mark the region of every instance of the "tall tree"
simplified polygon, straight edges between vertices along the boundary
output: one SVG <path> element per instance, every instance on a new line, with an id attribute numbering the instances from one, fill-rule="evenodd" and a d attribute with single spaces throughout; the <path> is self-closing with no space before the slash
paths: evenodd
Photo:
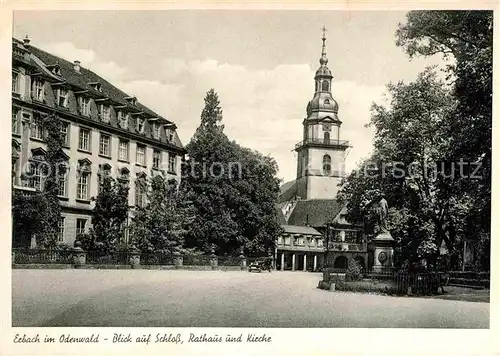
<path id="1" fill-rule="evenodd" d="M 459 176 L 458 171 L 449 172 L 448 155 L 451 140 L 448 134 L 451 123 L 449 119 L 451 113 L 455 110 L 456 102 L 443 83 L 437 80 L 434 72 L 429 69 L 418 76 L 417 80 L 409 84 L 400 83 L 387 86 L 392 99 L 389 108 L 378 105 L 373 106 L 371 123 L 375 128 L 375 152 L 373 156 L 346 179 L 339 195 L 340 200 L 348 201 L 348 208 L 351 218 L 359 218 L 367 215 L 370 221 L 371 211 L 370 204 L 379 193 L 385 193 L 391 207 L 390 224 L 393 234 L 400 242 L 406 257 L 425 256 L 429 258 L 435 258 L 443 241 L 450 251 L 456 252 L 456 241 L 462 237 L 458 230 L 463 227 L 464 212 L 470 207 L 472 197 L 459 193 L 456 183 L 468 177 Z"/>
<path id="2" fill-rule="evenodd" d="M 409 56 L 441 54 L 451 59 L 446 71 L 453 82 L 453 94 L 458 104 L 449 119 L 451 123 L 448 134 L 451 140 L 448 155 L 450 161 L 479 162 L 482 168 L 476 174 L 482 178 L 459 181 L 459 187 L 464 193 L 473 197 L 473 201 L 467 215 L 467 234 L 471 237 L 477 236 L 480 243 L 489 241 L 491 221 L 491 191 L 492 103 L 493 41 L 493 11 L 412 11 L 407 16 L 407 22 L 400 25 L 396 33 L 397 43 L 405 49 Z"/>
<path id="3" fill-rule="evenodd" d="M 205 97 L 205 106 L 201 114 L 201 123 L 191 141 L 187 146 L 188 158 L 183 167 L 183 177 L 182 184 L 190 196 L 197 214 L 186 240 L 186 247 L 195 247 L 203 251 L 209 251 L 214 243 L 219 254 L 237 254 L 242 247 L 249 253 L 262 253 L 266 250 L 272 249 L 278 228 L 276 222 L 274 205 L 279 189 L 276 173 L 277 167 L 273 159 L 241 147 L 230 141 L 223 131 L 222 112 L 217 94 L 212 88 Z"/>
<path id="4" fill-rule="evenodd" d="M 183 178 L 181 184 L 193 199 L 193 204 L 196 210 L 196 217 L 193 222 L 189 235 L 186 240 L 186 247 L 195 247 L 207 253 L 215 243 L 219 250 L 225 252 L 232 246 L 236 245 L 239 238 L 238 226 L 231 211 L 226 207 L 227 196 L 233 192 L 229 184 L 231 173 L 228 166 L 228 162 L 238 162 L 231 143 L 223 131 L 222 118 L 222 111 L 217 94 L 212 88 L 205 97 L 205 105 L 201 114 L 201 122 L 192 139 L 186 147 L 188 154 L 188 158 L 183 166 Z"/>
<path id="5" fill-rule="evenodd" d="M 127 222 L 129 208 L 128 203 L 128 196 L 129 186 L 116 181 L 107 175 L 103 174 L 100 184 L 101 184 L 100 190 L 95 200 L 95 206 L 92 211 L 92 229 L 91 233 L 96 243 L 101 243 L 105 249 L 111 249 L 117 246 L 120 242 L 123 236 L 126 220 Z"/>
<path id="6" fill-rule="evenodd" d="M 43 122 L 43 126 L 46 133 L 46 140 L 47 148 L 44 162 L 39 162 L 42 168 L 43 180 L 42 187 L 42 191 L 31 194 L 27 194 L 17 191 L 13 191 L 12 203 L 13 223 L 13 237 L 16 245 L 26 245 L 34 234 L 36 235 L 37 245 L 46 248 L 56 247 L 58 239 L 59 223 L 61 216 L 61 206 L 58 198 L 59 190 L 60 174 L 63 174 L 66 167 L 61 158 L 63 139 L 60 128 L 61 123 L 57 115 L 53 114 L 47 116 Z"/>

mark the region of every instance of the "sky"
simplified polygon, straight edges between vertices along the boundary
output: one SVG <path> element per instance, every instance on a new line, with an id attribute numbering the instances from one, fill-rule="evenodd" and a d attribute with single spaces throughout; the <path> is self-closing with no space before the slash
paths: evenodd
<path id="1" fill-rule="evenodd" d="M 441 63 L 440 57 L 411 59 L 395 43 L 395 32 L 399 23 L 405 23 L 406 12 L 298 11 L 238 10 L 104 11 L 15 11 L 13 34 L 18 39 L 30 36 L 31 44 L 70 61 L 79 60 L 82 66 L 95 72 L 161 115 L 175 122 L 182 142 L 187 144 L 199 123 L 206 92 L 212 88 L 219 94 L 226 134 L 240 144 L 276 158 L 279 168 L 279 177 L 288 182 L 296 177 L 296 155 L 292 147 L 302 139 L 302 126 L 307 104 L 314 94 L 314 73 L 320 64 L 322 25 L 327 27 L 327 54 L 333 77 L 332 92 L 339 105 L 339 117 L 342 122 L 340 139 L 349 140 L 351 148 L 346 159 L 346 169 L 351 169 L 372 151 L 373 129 L 364 126 L 370 121 L 370 109 L 373 102 L 384 104 L 387 83 L 413 81 L 426 66 Z"/>

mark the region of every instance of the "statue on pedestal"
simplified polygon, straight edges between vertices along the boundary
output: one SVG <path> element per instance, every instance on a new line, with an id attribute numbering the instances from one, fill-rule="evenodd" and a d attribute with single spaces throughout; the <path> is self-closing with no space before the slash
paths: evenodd
<path id="1" fill-rule="evenodd" d="M 377 227 L 378 233 L 388 232 L 387 224 L 388 210 L 388 205 L 387 201 L 384 196 L 385 195 L 380 195 L 380 199 L 376 205 L 377 217 Z"/>

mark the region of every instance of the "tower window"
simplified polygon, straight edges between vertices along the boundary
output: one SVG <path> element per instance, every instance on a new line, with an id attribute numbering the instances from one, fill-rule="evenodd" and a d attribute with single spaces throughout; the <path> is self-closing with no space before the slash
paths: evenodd
<path id="1" fill-rule="evenodd" d="M 325 133 L 324 131 L 324 142 L 325 144 L 329 144 L 330 142 L 330 134 L 327 130 Z"/>
<path id="2" fill-rule="evenodd" d="M 325 81 L 322 82 L 322 91 L 329 91 L 329 82 L 325 80 Z"/>
<path id="3" fill-rule="evenodd" d="M 323 173 L 327 175 L 330 175 L 331 173 L 331 157 L 328 155 L 324 155 L 323 158 Z"/>
<path id="4" fill-rule="evenodd" d="M 329 99 L 325 99 L 324 104 L 326 105 L 330 105 L 330 103 Z"/>

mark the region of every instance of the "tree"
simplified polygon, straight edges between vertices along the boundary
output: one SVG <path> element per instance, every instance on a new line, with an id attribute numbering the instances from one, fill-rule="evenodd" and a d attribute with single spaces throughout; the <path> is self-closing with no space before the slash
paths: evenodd
<path id="1" fill-rule="evenodd" d="M 62 159 L 62 151 L 63 139 L 60 128 L 61 123 L 56 114 L 46 116 L 42 124 L 47 134 L 46 139 L 47 148 L 44 162 L 39 162 L 42 168 L 42 172 L 44 176 L 43 182 L 42 191 L 31 194 L 27 194 L 14 190 L 12 199 L 13 227 L 13 238 L 16 245 L 26 245 L 33 235 L 36 234 L 37 240 L 37 244 L 42 247 L 51 248 L 56 246 L 58 239 L 59 223 L 61 216 L 61 208 L 58 197 L 59 191 L 59 179 L 66 167 Z"/>
<path id="2" fill-rule="evenodd" d="M 493 33 L 493 11 L 412 11 L 407 16 L 407 22 L 400 25 L 396 33 L 398 45 L 403 47 L 410 57 L 421 55 L 425 56 L 440 54 L 451 59 L 453 63 L 447 66 L 448 77 L 453 79 L 452 93 L 458 103 L 449 119 L 451 123 L 448 133 L 450 140 L 449 160 L 457 162 L 461 159 L 467 162 L 478 162 L 481 168 L 478 174 L 483 178 L 462 180 L 457 188 L 472 199 L 466 216 L 467 224 L 465 233 L 470 237 L 476 237 L 482 245 L 487 238 L 478 238 L 482 236 L 490 236 L 491 196 L 492 99 Z"/>
<path id="3" fill-rule="evenodd" d="M 160 175 L 151 178 L 151 186 L 148 192 L 148 196 L 147 203 L 144 207 L 138 206 L 135 211 L 131 226 L 132 243 L 138 248 L 143 251 L 159 251 L 169 253 L 178 252 L 182 249 L 185 236 L 187 232 L 188 226 L 192 220 L 192 211 L 189 200 L 185 196 L 184 192 L 179 190 L 175 180 L 168 181 Z"/>
<path id="4" fill-rule="evenodd" d="M 95 200 L 95 206 L 92 211 L 92 229 L 91 233 L 95 242 L 101 244 L 104 248 L 108 250 L 117 246 L 121 240 L 124 232 L 124 226 L 128 218 L 128 213 L 129 209 L 128 202 L 128 193 L 129 189 L 128 185 L 123 184 L 116 181 L 107 175 L 103 174 L 100 184 L 101 184 L 100 190 Z"/>
<path id="5" fill-rule="evenodd" d="M 381 192 L 385 193 L 390 207 L 389 226 L 394 236 L 400 243 L 401 252 L 410 259 L 424 256 L 431 259 L 436 258 L 439 253 L 438 247 L 444 242 L 450 251 L 456 251 L 456 240 L 462 237 L 458 229 L 463 227 L 463 219 L 471 201 L 471 196 L 461 194 L 457 188 L 458 183 L 465 178 L 454 172 L 447 172 L 448 167 L 452 167 L 449 161 L 450 138 L 448 134 L 451 124 L 449 119 L 457 104 L 453 97 L 442 82 L 438 81 L 434 72 L 429 69 L 419 75 L 416 81 L 408 84 L 401 82 L 395 85 L 389 83 L 388 88 L 391 97 L 390 108 L 373 104 L 371 123 L 375 128 L 375 151 L 371 159 L 365 162 L 345 180 L 339 195 L 339 200 L 348 202 L 348 213 L 351 219 L 365 218 L 373 227 L 372 202 Z"/>
<path id="6" fill-rule="evenodd" d="M 276 178 L 277 166 L 273 159 L 252 151 L 230 141 L 223 131 L 222 112 L 217 94 L 212 88 L 205 97 L 205 106 L 201 114 L 201 122 L 187 148 L 188 158 L 183 165 L 183 179 L 181 184 L 192 200 L 196 215 L 185 243 L 186 247 L 195 248 L 208 252 L 214 244 L 219 254 L 238 254 L 242 247 L 249 253 L 264 253 L 274 248 L 274 240 L 280 227 L 276 222 L 276 211 L 274 206 L 279 190 L 279 183 Z"/>

